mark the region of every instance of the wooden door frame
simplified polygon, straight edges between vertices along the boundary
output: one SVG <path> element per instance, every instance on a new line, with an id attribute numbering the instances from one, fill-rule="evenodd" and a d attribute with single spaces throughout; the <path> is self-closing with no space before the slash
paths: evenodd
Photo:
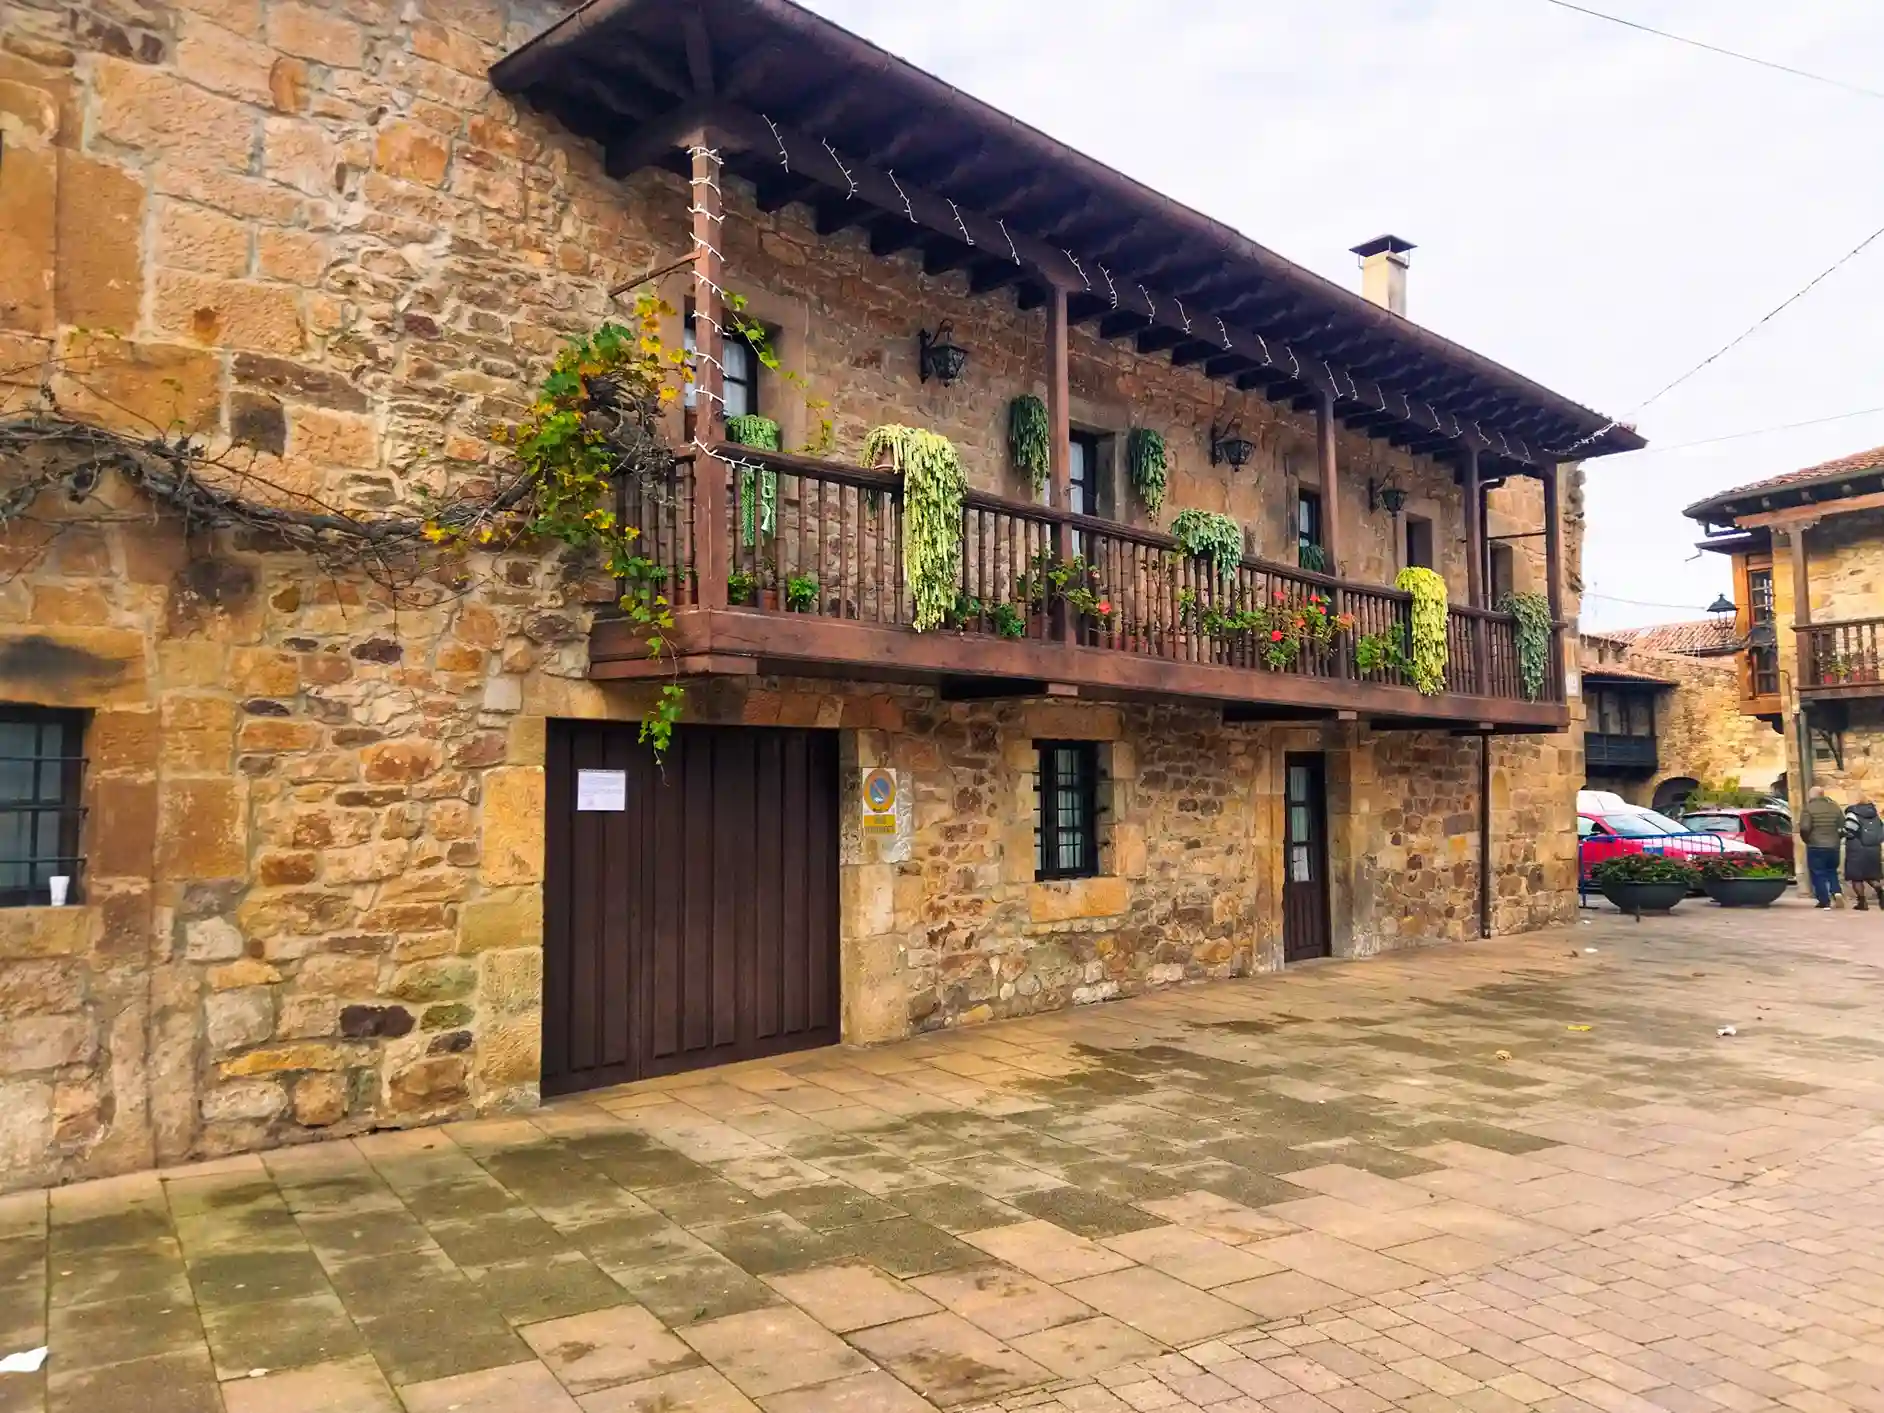
<path id="1" fill-rule="evenodd" d="M 1284 755 L 1282 800 L 1283 808 L 1282 871 L 1283 953 L 1284 962 L 1334 956 L 1333 900 L 1330 868 L 1328 751 L 1285 751 Z M 1324 950 L 1311 956 L 1290 957 L 1288 896 L 1292 885 L 1290 852 L 1295 842 L 1291 826 L 1292 808 L 1289 785 L 1292 769 L 1299 765 L 1311 770 L 1310 813 L 1312 866 L 1317 884 Z"/>

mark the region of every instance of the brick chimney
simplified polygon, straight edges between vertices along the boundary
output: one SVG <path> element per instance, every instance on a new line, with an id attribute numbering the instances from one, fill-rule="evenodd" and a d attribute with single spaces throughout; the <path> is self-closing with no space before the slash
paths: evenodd
<path id="1" fill-rule="evenodd" d="M 1362 269 L 1362 293 L 1365 298 L 1399 316 L 1406 317 L 1406 290 L 1408 254 L 1415 247 L 1412 243 L 1393 235 L 1381 235 L 1352 248 Z"/>

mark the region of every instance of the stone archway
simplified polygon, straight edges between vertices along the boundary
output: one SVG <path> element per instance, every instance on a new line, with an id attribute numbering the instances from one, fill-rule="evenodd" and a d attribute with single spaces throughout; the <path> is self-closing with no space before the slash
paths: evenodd
<path id="1" fill-rule="evenodd" d="M 1690 794 L 1698 788 L 1699 782 L 1691 777 L 1670 777 L 1657 785 L 1652 797 L 1651 808 L 1660 813 L 1678 817 Z"/>

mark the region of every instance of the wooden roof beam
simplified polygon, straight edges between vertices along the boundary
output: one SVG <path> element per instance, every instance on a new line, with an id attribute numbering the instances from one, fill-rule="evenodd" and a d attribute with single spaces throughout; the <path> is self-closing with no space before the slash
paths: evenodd
<path id="1" fill-rule="evenodd" d="M 969 274 L 968 293 L 974 296 L 984 295 L 1007 286 L 1025 278 L 1027 272 L 1025 267 L 1010 261 L 985 259 L 971 266 Z"/>
<path id="2" fill-rule="evenodd" d="M 958 241 L 936 240 L 923 245 L 923 270 L 926 275 L 937 276 L 960 268 L 970 263 L 974 258 L 974 249 Z"/>
<path id="3" fill-rule="evenodd" d="M 1136 351 L 1142 355 L 1151 355 L 1174 347 L 1186 339 L 1187 335 L 1180 329 L 1153 324 L 1138 334 L 1136 341 Z"/>
<path id="4" fill-rule="evenodd" d="M 710 114 L 715 141 L 769 153 L 783 143 L 792 168 L 911 225 L 995 251 L 1008 250 L 1037 271 L 1040 279 L 1070 290 L 1090 291 L 1095 274 L 1054 244 L 998 224 L 994 218 L 897 179 L 838 149 L 835 157 L 822 141 L 794 128 L 774 128 L 756 113 L 721 103 Z M 1308 387 L 1357 404 L 1399 404 L 1401 418 L 1413 427 L 1451 437 L 1475 435 L 1422 399 L 1385 390 L 1337 362 L 1291 346 L 1289 342 L 1237 326 L 1206 311 L 1183 311 L 1173 296 L 1114 279 L 1118 311 L 1142 313 L 1155 323 L 1184 328 L 1203 348 L 1184 362 L 1197 362 L 1220 353 L 1240 353 L 1253 364 L 1278 370 Z M 1539 453 L 1521 437 L 1506 436 L 1502 445 L 1491 428 L 1476 433 L 1482 447 L 1509 451 L 1516 460 L 1535 460 Z"/>

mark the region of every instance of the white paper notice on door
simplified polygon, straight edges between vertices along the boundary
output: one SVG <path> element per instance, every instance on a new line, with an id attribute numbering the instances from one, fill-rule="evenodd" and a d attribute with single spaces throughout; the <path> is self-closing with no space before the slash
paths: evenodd
<path id="1" fill-rule="evenodd" d="M 580 812 L 623 812 L 626 808 L 627 783 L 625 770 L 594 769 L 579 769 L 577 773 L 576 792 L 576 809 Z"/>

